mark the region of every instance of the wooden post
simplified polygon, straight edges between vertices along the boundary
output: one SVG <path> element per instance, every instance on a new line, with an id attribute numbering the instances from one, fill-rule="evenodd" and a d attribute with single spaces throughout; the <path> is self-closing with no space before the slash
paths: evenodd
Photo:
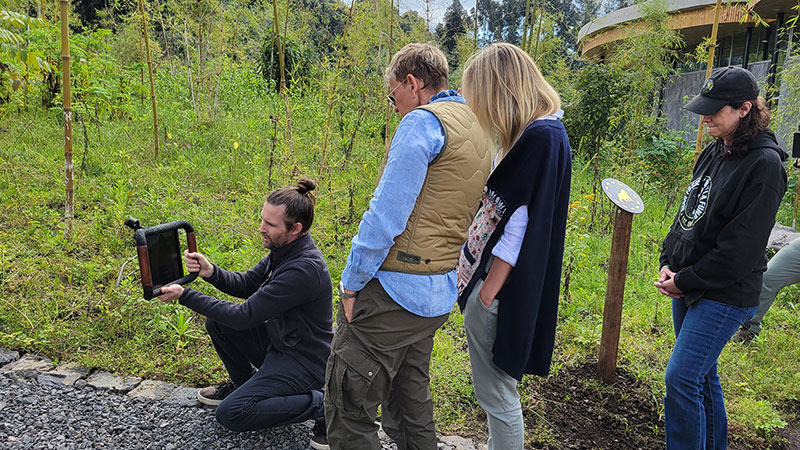
<path id="1" fill-rule="evenodd" d="M 708 53 L 706 73 L 706 80 L 712 75 L 714 56 L 715 51 L 721 10 L 721 0 L 716 0 L 715 12 L 715 16 L 712 28 L 711 43 L 708 49 Z M 703 134 L 703 117 L 701 116 L 699 120 L 698 129 L 698 133 L 693 165 L 696 164 L 698 158 L 702 150 Z"/>
<path id="2" fill-rule="evenodd" d="M 608 266 L 608 277 L 603 316 L 603 323 L 597 372 L 600 379 L 609 384 L 614 382 L 620 332 L 622 309 L 629 251 L 633 214 L 617 207 L 610 256 Z"/>
<path id="3" fill-rule="evenodd" d="M 640 213 L 644 210 L 644 205 L 638 194 L 622 182 L 608 178 L 601 181 L 602 187 L 605 194 L 617 207 L 608 267 L 608 276 L 603 317 L 603 323 L 597 371 L 597 376 L 604 382 L 609 384 L 614 383 L 621 324 L 624 291 L 628 262 L 633 215 Z"/>
<path id="4" fill-rule="evenodd" d="M 62 101 L 64 117 L 64 140 L 66 196 L 65 201 L 65 219 L 66 225 L 65 236 L 70 237 L 73 230 L 74 206 L 73 154 L 71 92 L 70 69 L 69 30 L 68 25 L 69 0 L 60 0 L 62 57 L 62 69 L 63 73 L 62 88 Z"/>

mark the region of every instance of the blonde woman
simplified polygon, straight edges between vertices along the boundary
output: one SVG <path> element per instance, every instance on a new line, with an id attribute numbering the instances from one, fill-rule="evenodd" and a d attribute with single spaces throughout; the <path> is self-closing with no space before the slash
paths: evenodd
<path id="1" fill-rule="evenodd" d="M 480 209 L 474 219 L 459 261 L 458 272 L 459 304 L 463 312 L 476 397 L 488 418 L 490 450 L 512 450 L 524 448 L 524 426 L 517 384 L 524 373 L 548 375 L 553 349 L 571 175 L 571 154 L 566 132 L 559 119 L 562 115 L 559 96 L 544 78 L 529 55 L 513 44 L 497 43 L 485 48 L 472 57 L 463 75 L 462 93 L 487 134 L 494 137 L 499 149 L 494 168 L 485 188 Z"/>

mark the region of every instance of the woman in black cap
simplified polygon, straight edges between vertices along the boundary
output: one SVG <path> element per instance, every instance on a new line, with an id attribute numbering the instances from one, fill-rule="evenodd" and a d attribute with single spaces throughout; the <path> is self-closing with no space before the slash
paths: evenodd
<path id="1" fill-rule="evenodd" d="M 737 329 L 752 316 L 757 308 L 763 272 L 766 266 L 765 248 L 787 181 L 782 163 L 788 156 L 780 147 L 773 132 L 767 129 L 771 115 L 759 93 L 755 78 L 749 71 L 736 67 L 727 67 L 716 72 L 704 83 L 700 94 L 683 107 L 702 116 L 709 135 L 715 138 L 702 152 L 693 170 L 693 176 L 671 228 L 662 245 L 660 277 L 655 284 L 661 294 L 672 298 L 673 319 L 676 341 L 666 372 L 665 421 L 667 449 L 725 449 L 727 444 L 727 420 L 716 362 L 724 346 Z"/>

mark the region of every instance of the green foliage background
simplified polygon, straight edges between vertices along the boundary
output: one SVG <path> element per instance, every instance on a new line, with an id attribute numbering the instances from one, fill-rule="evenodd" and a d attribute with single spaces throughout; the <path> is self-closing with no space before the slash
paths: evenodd
<path id="1" fill-rule="evenodd" d="M 177 0 L 148 4 L 154 40 L 155 77 L 162 145 L 158 161 L 153 158 L 151 119 L 135 9 L 115 8 L 98 11 L 99 22 L 75 28 L 71 37 L 76 194 L 75 234 L 64 237 L 63 122 L 57 75 L 30 77 L 31 90 L 14 90 L 0 82 L 0 285 L 0 345 L 120 373 L 200 386 L 226 378 L 203 327 L 203 318 L 180 306 L 141 299 L 131 231 L 122 225 L 127 216 L 137 216 L 145 226 L 181 219 L 194 225 L 200 250 L 221 267 L 244 271 L 265 255 L 257 231 L 259 207 L 270 190 L 311 175 L 321 186 L 313 234 L 337 283 L 362 213 L 366 210 L 384 153 L 385 139 L 395 128 L 399 118 L 387 116 L 383 70 L 393 52 L 405 43 L 431 39 L 419 15 L 399 12 L 386 2 L 356 3 L 346 35 L 349 6 L 338 2 L 293 2 L 287 19 L 286 3 L 279 3 L 279 17 L 285 19 L 298 64 L 289 70 L 288 102 L 295 153 L 290 152 L 286 105 L 275 89 L 276 67 L 262 60 L 272 23 L 271 5 L 206 3 L 200 8 Z M 690 172 L 693 149 L 684 135 L 666 129 L 652 108 L 659 82 L 669 73 L 680 43 L 663 24 L 663 11 L 656 8 L 646 15 L 646 31 L 604 66 L 563 59 L 565 38 L 556 25 L 565 18 L 547 12 L 538 44 L 531 49 L 547 78 L 561 94 L 575 158 L 554 372 L 597 359 L 614 209 L 598 190 L 598 181 L 608 175 L 629 184 L 643 197 L 647 209 L 634 220 L 620 347 L 620 364 L 641 380 L 657 411 L 662 408 L 664 370 L 673 344 L 670 304 L 651 286 L 658 273 L 657 255 Z M 752 345 L 729 345 L 719 360 L 734 438 L 757 447 L 769 447 L 777 430 L 793 419 L 785 410 L 800 398 L 800 288 L 785 288 L 765 320 L 765 330 Z M 484 433 L 484 418 L 474 398 L 461 314 L 455 311 L 436 338 L 431 370 L 436 419 L 441 432 Z M 44 26 L 22 32 L 27 47 L 58 68 L 60 47 L 53 11 L 43 9 Z M 537 393 L 538 379 L 526 378 L 521 385 L 530 436 L 548 436 L 548 425 Z M 462 63 L 475 50 L 475 32 L 468 19 L 452 50 Z M 787 194 L 777 220 L 791 223 L 793 201 Z M 192 286 L 223 298 L 228 298 L 200 280 Z M 457 87 L 462 67 L 456 67 L 450 79 Z M 792 116 L 789 110 L 777 113 L 779 118 Z"/>

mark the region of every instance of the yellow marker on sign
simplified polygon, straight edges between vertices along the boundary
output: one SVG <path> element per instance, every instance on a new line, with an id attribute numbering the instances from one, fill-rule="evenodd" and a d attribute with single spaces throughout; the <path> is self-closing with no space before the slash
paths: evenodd
<path id="1" fill-rule="evenodd" d="M 615 205 L 628 212 L 635 214 L 640 213 L 644 211 L 644 204 L 640 197 L 635 191 L 625 184 L 615 179 L 609 178 L 605 178 L 601 183 L 603 191 L 606 195 Z"/>

